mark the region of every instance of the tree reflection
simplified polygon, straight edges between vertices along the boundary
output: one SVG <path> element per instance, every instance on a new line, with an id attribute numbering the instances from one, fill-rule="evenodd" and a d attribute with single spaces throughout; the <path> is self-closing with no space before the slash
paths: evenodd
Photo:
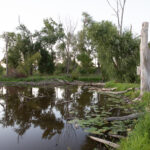
<path id="1" fill-rule="evenodd" d="M 48 87 L 35 88 L 29 87 L 17 87 L 9 86 L 4 88 L 4 87 L 0 88 L 0 107 L 4 113 L 0 117 L 0 123 L 5 127 L 9 126 L 13 127 L 18 136 L 23 136 L 27 130 L 32 127 L 39 127 L 42 131 L 42 139 L 51 139 L 55 135 L 59 135 L 57 140 L 66 138 L 64 137 L 69 137 L 74 139 L 77 138 L 76 134 L 76 130 L 73 125 L 67 124 L 66 120 L 71 117 L 85 117 L 87 108 L 90 107 L 93 102 L 99 102 L 93 98 L 93 94 L 88 92 L 83 92 L 82 87 L 54 87 L 56 88 Z M 69 103 L 59 104 L 60 101 L 72 101 L 73 101 Z M 71 111 L 76 111 L 77 113 L 72 114 Z M 86 147 L 86 143 L 82 148 Z M 58 90 L 61 93 L 57 93 Z"/>

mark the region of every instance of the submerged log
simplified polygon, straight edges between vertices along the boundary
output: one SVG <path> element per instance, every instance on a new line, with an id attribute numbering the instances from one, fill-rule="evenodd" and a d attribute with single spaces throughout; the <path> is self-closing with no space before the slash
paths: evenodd
<path id="1" fill-rule="evenodd" d="M 120 135 L 108 134 L 111 138 L 112 137 L 120 139 L 126 138 L 125 137 Z"/>
<path id="2" fill-rule="evenodd" d="M 117 95 L 126 93 L 134 89 L 135 88 L 130 88 L 126 90 L 122 91 L 116 91 L 118 92 L 112 91 L 116 88 L 112 88 L 111 90 L 105 90 L 107 89 L 103 90 L 103 88 L 90 88 L 90 90 L 94 90 L 103 94 L 110 94 Z"/>
<path id="3" fill-rule="evenodd" d="M 117 89 L 115 88 L 103 88 L 93 87 L 88 88 L 91 90 L 98 91 L 113 91 Z"/>
<path id="4" fill-rule="evenodd" d="M 126 115 L 128 116 L 116 117 L 110 117 L 105 119 L 105 121 L 111 122 L 112 121 L 120 121 L 129 120 L 136 119 L 144 113 L 133 113 L 135 114 Z"/>
<path id="5" fill-rule="evenodd" d="M 100 83 L 102 82 L 97 83 L 89 82 L 90 83 L 79 81 L 74 81 L 72 82 L 67 82 L 68 85 L 73 85 L 86 86 L 90 86 L 103 87 L 105 86 L 105 83 Z"/>
<path id="6" fill-rule="evenodd" d="M 119 148 L 121 146 L 117 144 L 106 140 L 95 137 L 91 136 L 88 137 L 95 141 L 108 145 L 111 147 L 115 148 Z"/>
<path id="7" fill-rule="evenodd" d="M 30 97 L 22 95 L 20 96 L 27 99 L 32 99 L 43 98 L 47 96 L 40 96 L 34 97 Z"/>
<path id="8" fill-rule="evenodd" d="M 69 103 L 75 101 L 73 100 L 69 100 L 71 101 L 66 101 L 58 103 L 57 102 L 58 106 L 60 104 L 64 104 Z"/>

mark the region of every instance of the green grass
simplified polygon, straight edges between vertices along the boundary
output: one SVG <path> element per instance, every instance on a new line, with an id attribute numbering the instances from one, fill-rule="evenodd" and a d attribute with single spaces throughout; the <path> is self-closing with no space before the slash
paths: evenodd
<path id="1" fill-rule="evenodd" d="M 142 96 L 142 101 L 138 103 L 137 104 L 140 110 L 141 110 L 146 113 L 139 119 L 137 124 L 136 125 L 134 129 L 129 135 L 126 139 L 121 141 L 121 145 L 120 150 L 150 150 L 150 93 L 144 93 L 143 98 Z"/>
<path id="2" fill-rule="evenodd" d="M 139 84 L 131 83 L 117 83 L 114 81 L 109 81 L 111 82 L 107 82 L 105 86 L 106 88 L 110 87 L 108 88 L 118 88 L 115 90 L 120 91 L 127 90 L 129 88 L 138 88 L 141 86 Z"/>
<path id="3" fill-rule="evenodd" d="M 150 150 L 150 93 L 146 92 L 142 97 L 142 100 L 139 102 L 135 102 L 134 104 L 134 108 L 135 108 L 138 110 L 136 111 L 145 112 L 143 116 L 142 117 L 138 119 L 137 123 L 135 126 L 135 127 L 131 133 L 129 133 L 128 137 L 120 142 L 120 146 L 119 150 Z M 117 83 L 114 81 L 109 81 L 111 82 L 107 82 L 105 87 L 114 88 L 116 87 L 117 89 L 115 90 L 120 91 L 121 91 L 125 90 L 129 88 L 139 88 L 140 86 L 139 84 L 125 83 Z M 139 96 L 140 94 L 140 90 L 133 90 L 126 93 L 125 92 L 125 96 L 127 96 L 133 99 Z"/>
<path id="4" fill-rule="evenodd" d="M 126 93 L 125 92 L 125 96 L 129 97 L 130 99 L 134 99 L 140 96 L 140 90 L 134 91 L 136 90 L 131 90 L 133 91 L 130 91 Z"/>
<path id="5" fill-rule="evenodd" d="M 98 76 L 94 75 L 89 75 L 91 76 L 79 76 L 77 80 L 87 82 L 98 82 L 102 81 L 100 76 L 96 75 Z"/>
<path id="6" fill-rule="evenodd" d="M 0 81 L 7 82 L 21 82 L 19 81 L 28 82 L 37 82 L 47 80 L 58 79 L 71 81 L 71 78 L 69 78 L 66 76 L 29 76 L 31 77 L 21 78 L 16 78 L 4 77 L 0 77 Z"/>
<path id="7" fill-rule="evenodd" d="M 32 76 L 24 78 L 18 78 L 4 77 L 0 77 L 0 82 L 21 82 L 19 81 L 26 82 L 37 82 L 47 80 L 57 79 L 70 81 L 77 80 L 87 82 L 97 82 L 101 81 L 101 78 L 100 77 L 95 75 L 85 76 L 79 76 L 79 77 L 75 79 L 66 75 L 56 76 L 58 75 L 54 75 L 50 76 Z"/>

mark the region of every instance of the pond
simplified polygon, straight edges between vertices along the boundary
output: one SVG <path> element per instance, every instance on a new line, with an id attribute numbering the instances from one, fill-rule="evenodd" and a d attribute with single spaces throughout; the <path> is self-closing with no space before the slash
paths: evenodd
<path id="1" fill-rule="evenodd" d="M 90 92 L 83 87 L 79 86 L 73 87 L 73 86 L 43 87 L 24 87 L 6 86 L 4 87 L 0 87 L 0 149 L 3 150 L 67 150 L 93 150 L 96 148 L 103 150 L 106 148 L 93 141 L 88 138 L 88 133 L 84 132 L 82 128 L 77 125 L 68 123 L 68 119 L 69 120 L 76 118 L 85 118 L 88 112 L 92 112 L 92 106 L 96 105 L 100 108 L 111 109 L 108 107 L 107 96 L 94 92 Z M 114 111 L 115 114 L 120 113 L 120 111 Z"/>

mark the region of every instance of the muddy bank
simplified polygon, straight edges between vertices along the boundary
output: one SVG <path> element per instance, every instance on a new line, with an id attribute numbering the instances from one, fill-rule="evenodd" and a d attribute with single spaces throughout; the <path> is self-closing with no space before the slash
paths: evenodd
<path id="1" fill-rule="evenodd" d="M 18 82 L 13 81 L 15 82 L 11 81 L 12 82 L 6 81 L 0 81 L 0 86 L 8 85 L 15 86 L 19 85 L 24 86 L 28 85 L 33 86 L 57 86 L 70 85 L 85 86 L 91 86 L 104 87 L 105 85 L 105 83 L 96 83 L 90 82 L 74 81 L 71 82 L 64 80 L 52 79 L 54 80 L 48 80 L 36 82 L 31 81 L 33 82 L 20 81 Z"/>

